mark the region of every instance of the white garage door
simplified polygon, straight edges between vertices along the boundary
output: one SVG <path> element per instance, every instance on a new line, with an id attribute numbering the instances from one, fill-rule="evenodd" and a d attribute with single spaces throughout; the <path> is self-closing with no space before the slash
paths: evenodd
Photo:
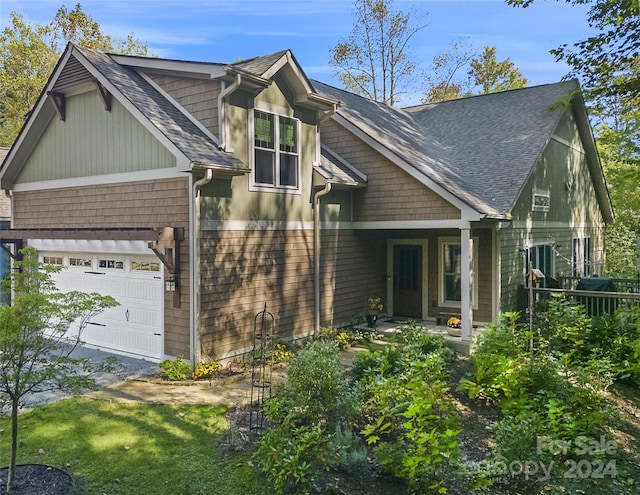
<path id="1" fill-rule="evenodd" d="M 84 331 L 81 338 L 87 344 L 101 348 L 158 360 L 162 358 L 163 328 L 163 266 L 155 256 L 82 253 L 61 253 L 40 251 L 40 257 L 43 262 L 63 266 L 63 271 L 52 276 L 59 290 L 65 292 L 75 290 L 88 293 L 94 292 L 114 297 L 121 305 L 108 309 L 91 320 Z"/>

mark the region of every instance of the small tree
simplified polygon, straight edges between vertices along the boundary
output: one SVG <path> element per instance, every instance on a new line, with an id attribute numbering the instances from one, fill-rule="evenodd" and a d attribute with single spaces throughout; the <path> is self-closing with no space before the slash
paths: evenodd
<path id="1" fill-rule="evenodd" d="M 81 335 L 90 319 L 107 308 L 117 306 L 115 299 L 95 293 L 88 294 L 80 292 L 60 293 L 50 276 L 61 268 L 40 263 L 35 248 L 26 248 L 20 251 L 22 259 L 15 262 L 13 271 L 3 283 L 7 290 L 13 290 L 12 304 L 0 306 L 0 406 L 9 406 L 11 415 L 11 451 L 7 487 L 9 493 L 16 487 L 15 475 L 18 444 L 18 410 L 24 406 L 24 399 L 30 394 L 55 389 L 78 391 L 96 384 L 92 378 L 81 371 L 87 371 L 86 362 L 71 357 L 72 352 L 81 342 Z M 78 334 L 68 332 L 74 324 L 78 326 Z"/>

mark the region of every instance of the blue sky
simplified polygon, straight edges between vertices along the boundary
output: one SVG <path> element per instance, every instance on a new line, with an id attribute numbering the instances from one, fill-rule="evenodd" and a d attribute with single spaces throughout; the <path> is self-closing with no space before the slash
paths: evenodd
<path id="1" fill-rule="evenodd" d="M 352 0 L 17 0 L 0 0 L 0 28 L 7 26 L 10 12 L 20 12 L 29 23 L 46 24 L 52 20 L 58 8 L 64 4 L 70 9 L 77 3 L 100 24 L 104 33 L 117 37 L 123 37 L 133 32 L 137 38 L 148 42 L 151 51 L 160 57 L 215 62 L 231 62 L 290 48 L 309 77 L 339 86 L 328 63 L 330 47 L 348 37 L 353 25 Z M 395 0 L 395 7 L 408 12 L 412 7 L 426 13 L 424 20 L 427 25 L 413 40 L 411 49 L 421 69 L 427 69 L 435 55 L 447 51 L 453 42 L 461 38 L 479 49 L 486 45 L 496 46 L 498 59 L 510 58 L 532 85 L 556 82 L 567 73 L 567 67 L 555 61 L 549 50 L 563 44 L 585 39 L 592 32 L 586 21 L 585 8 L 573 6 L 564 1 L 538 0 L 528 9 L 510 7 L 502 0 Z"/>

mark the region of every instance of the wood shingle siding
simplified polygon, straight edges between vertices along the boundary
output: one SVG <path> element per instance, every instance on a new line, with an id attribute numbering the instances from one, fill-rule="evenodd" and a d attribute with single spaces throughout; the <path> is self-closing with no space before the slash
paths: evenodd
<path id="1" fill-rule="evenodd" d="M 210 131 L 219 138 L 218 111 L 218 96 L 221 91 L 221 87 L 220 82 L 216 81 L 171 76 L 155 74 L 150 74 L 153 80 L 165 91 Z"/>
<path id="2" fill-rule="evenodd" d="M 367 176 L 368 184 L 366 188 L 354 192 L 354 221 L 397 221 L 460 219 L 460 211 L 404 171 L 390 163 L 389 160 L 354 136 L 345 132 L 337 123 L 330 121 L 322 125 L 322 140 L 331 149 Z"/>
<path id="3" fill-rule="evenodd" d="M 261 231 L 202 231 L 201 252 L 201 345 L 203 355 L 221 357 L 235 349 L 247 349 L 253 345 L 253 325 L 255 316 L 267 303 L 267 310 L 274 314 L 279 338 L 290 338 L 312 332 L 314 319 L 313 280 L 313 232 L 308 230 L 265 230 Z"/>

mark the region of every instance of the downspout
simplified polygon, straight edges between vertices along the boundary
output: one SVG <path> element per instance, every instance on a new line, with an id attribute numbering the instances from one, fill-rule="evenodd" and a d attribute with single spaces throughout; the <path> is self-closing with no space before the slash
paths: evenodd
<path id="1" fill-rule="evenodd" d="M 314 336 L 320 327 L 320 199 L 321 197 L 330 193 L 332 186 L 331 182 L 326 182 L 324 188 L 314 194 L 314 293 L 315 319 L 313 332 Z"/>
<path id="2" fill-rule="evenodd" d="M 205 176 L 193 183 L 193 195 L 190 195 L 190 202 L 192 202 L 191 216 L 190 243 L 191 261 L 190 265 L 191 293 L 191 311 L 190 318 L 192 351 L 191 353 L 194 366 L 200 360 L 201 356 L 199 327 L 200 321 L 201 298 L 200 295 L 201 290 L 200 271 L 200 227 L 201 223 L 200 202 L 200 189 L 211 181 L 213 177 L 213 171 L 210 169 L 206 169 Z M 193 180 L 192 174 L 190 179 Z"/>
<path id="3" fill-rule="evenodd" d="M 219 145 L 220 150 L 228 152 L 233 152 L 232 148 L 227 148 L 228 144 L 228 139 L 227 137 L 228 131 L 226 123 L 227 116 L 226 107 L 227 109 L 226 100 L 229 95 L 238 89 L 242 81 L 240 74 L 236 74 L 234 82 L 229 86 L 224 88 L 218 96 L 219 120 L 219 130 L 221 141 Z"/>

